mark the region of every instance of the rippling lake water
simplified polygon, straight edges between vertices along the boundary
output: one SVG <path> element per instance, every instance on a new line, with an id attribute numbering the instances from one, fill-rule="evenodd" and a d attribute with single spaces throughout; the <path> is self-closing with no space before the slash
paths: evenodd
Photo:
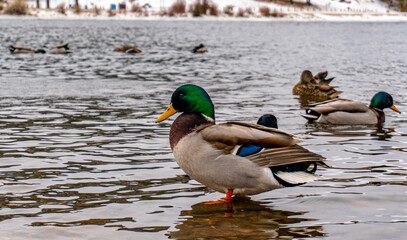
<path id="1" fill-rule="evenodd" d="M 1 57 L 0 90 L 0 239 L 240 239 L 300 238 L 315 237 L 331 239 L 401 239 L 407 235 L 407 90 L 407 48 L 405 23 L 250 22 L 238 21 L 143 21 L 27 20 L 0 20 Z M 279 121 L 279 127 L 305 140 L 301 145 L 324 156 L 331 168 L 319 170 L 320 180 L 298 187 L 275 190 L 234 202 L 233 217 L 227 217 L 225 205 L 203 205 L 205 201 L 220 199 L 223 195 L 185 178 L 175 162 L 168 141 L 169 128 L 174 117 L 158 125 L 154 120 L 167 108 L 174 88 L 187 83 L 198 84 L 207 90 L 215 104 L 217 122 L 238 121 L 255 122 L 263 113 L 274 113 Z M 379 89 L 391 93 L 402 115 L 386 109 L 387 118 L 384 126 L 341 126 L 331 127 L 309 124 L 299 115 L 302 111 L 298 98 L 290 93 L 304 68 L 316 72 L 328 69 L 343 97 L 368 103 Z M 6 46 L 13 44 L 46 49 L 68 41 L 74 54 L 68 55 L 32 54 L 10 55 Z M 111 50 L 125 44 L 133 44 L 145 51 L 144 55 L 125 55 Z M 193 55 L 189 49 L 202 42 L 210 49 L 207 54 Z"/>

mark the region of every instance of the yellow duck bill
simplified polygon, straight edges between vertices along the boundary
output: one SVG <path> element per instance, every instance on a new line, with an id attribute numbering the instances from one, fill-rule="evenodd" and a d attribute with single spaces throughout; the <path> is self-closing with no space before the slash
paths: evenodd
<path id="1" fill-rule="evenodd" d="M 173 109 L 172 103 L 170 105 L 163 114 L 159 116 L 155 122 L 157 123 L 165 120 L 177 112 L 174 108 Z"/>
<path id="2" fill-rule="evenodd" d="M 390 108 L 395 111 L 399 113 L 400 113 L 402 112 L 398 109 L 397 109 L 395 105 L 393 104 Z"/>

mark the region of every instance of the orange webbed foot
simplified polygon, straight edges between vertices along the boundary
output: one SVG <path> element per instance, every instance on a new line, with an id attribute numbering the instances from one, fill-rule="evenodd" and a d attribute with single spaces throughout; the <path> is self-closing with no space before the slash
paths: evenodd
<path id="1" fill-rule="evenodd" d="M 229 189 L 224 200 L 211 201 L 205 202 L 206 205 L 221 204 L 225 204 L 223 203 L 230 204 L 231 202 L 233 193 L 233 189 Z"/>

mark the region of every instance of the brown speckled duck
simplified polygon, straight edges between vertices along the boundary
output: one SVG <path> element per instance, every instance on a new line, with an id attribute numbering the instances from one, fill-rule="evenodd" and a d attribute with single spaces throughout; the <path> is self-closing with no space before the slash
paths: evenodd
<path id="1" fill-rule="evenodd" d="M 293 93 L 294 95 L 298 95 L 312 99 L 314 99 L 320 101 L 336 98 L 338 97 L 341 92 L 336 90 L 325 82 L 319 82 L 312 74 L 309 70 L 306 70 L 302 72 L 301 76 L 301 80 L 295 85 L 293 89 Z"/>
<path id="2" fill-rule="evenodd" d="M 139 49 L 134 46 L 129 45 L 125 45 L 121 47 L 119 47 L 114 49 L 114 51 L 119 52 L 121 52 L 129 54 L 135 54 L 139 53 L 140 54 L 144 54 L 144 52 L 143 51 Z"/>
<path id="3" fill-rule="evenodd" d="M 183 171 L 192 178 L 212 189 L 226 194 L 226 202 L 230 202 L 232 195 L 251 195 L 279 188 L 299 185 L 316 179 L 315 171 L 318 163 L 322 163 L 324 158 L 297 145 L 299 141 L 296 137 L 288 133 L 274 128 L 270 128 L 255 124 L 231 122 L 216 125 L 215 118 L 214 106 L 206 91 L 197 85 L 184 85 L 175 90 L 172 96 L 170 105 L 167 109 L 155 122 L 161 122 L 177 112 L 182 112 L 171 125 L 170 134 L 170 144 L 176 161 Z M 244 155 L 240 148 L 254 146 L 261 147 L 260 151 L 246 151 Z"/>

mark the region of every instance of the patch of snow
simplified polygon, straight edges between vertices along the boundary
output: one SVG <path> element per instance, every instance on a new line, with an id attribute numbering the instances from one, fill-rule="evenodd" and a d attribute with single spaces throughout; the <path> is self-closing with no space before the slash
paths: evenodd
<path id="1" fill-rule="evenodd" d="M 354 21 L 356 20 L 371 21 L 407 21 L 407 14 L 391 10 L 387 4 L 379 0 L 292 0 L 297 3 L 303 3 L 303 7 L 287 4 L 282 5 L 274 2 L 268 2 L 252 0 L 208 0 L 217 6 L 221 14 L 226 6 L 233 6 L 235 14 L 240 10 L 251 9 L 253 13 L 249 16 L 244 18 L 238 18 L 238 20 L 280 20 L 282 18 L 262 17 L 259 10 L 262 7 L 268 7 L 271 12 L 283 13 L 285 20 L 289 19 L 300 20 Z M 133 2 L 121 0 L 78 0 L 82 9 L 89 9 L 78 15 L 68 8 L 74 7 L 75 0 L 58 0 L 50 1 L 50 7 L 54 10 L 49 10 L 45 9 L 45 1 L 40 1 L 40 9 L 35 9 L 36 4 L 36 0 L 28 0 L 29 6 L 33 8 L 32 14 L 40 18 L 67 18 L 84 19 L 88 18 L 103 19 L 170 19 L 184 19 L 184 17 L 192 18 L 192 14 L 188 13 L 181 17 L 159 17 L 161 11 L 168 10 L 177 0 L 133 0 Z M 126 4 L 127 13 L 122 13 L 117 11 L 115 15 L 109 17 L 107 11 L 113 7 L 118 10 L 119 4 Z M 141 15 L 130 11 L 132 4 L 137 4 L 144 7 L 148 15 Z M 206 16 L 201 17 L 198 19 L 222 20 L 234 18 L 222 14 L 218 17 Z M 67 8 L 66 15 L 59 14 L 54 9 L 63 2 Z M 198 0 L 185 0 L 187 12 Z M 96 16 L 90 11 L 96 7 L 104 9 L 99 16 Z"/>

